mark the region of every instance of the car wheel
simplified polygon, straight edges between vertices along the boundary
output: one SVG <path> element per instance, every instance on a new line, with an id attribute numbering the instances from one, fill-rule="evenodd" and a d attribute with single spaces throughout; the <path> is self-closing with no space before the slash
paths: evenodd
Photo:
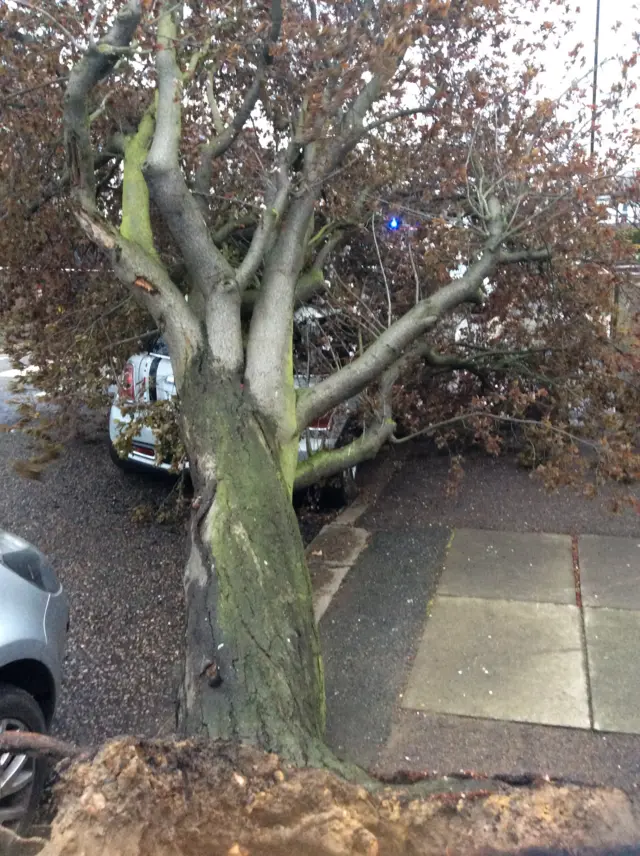
<path id="1" fill-rule="evenodd" d="M 42 759 L 0 751 L 0 825 L 6 825 L 17 831 L 26 829 L 37 807 L 41 797 L 47 770 L 46 762 Z M 15 731 L 46 732 L 46 724 L 42 710 L 33 697 L 23 690 L 8 684 L 0 684 L 0 739 L 4 733 Z"/>
<path id="2" fill-rule="evenodd" d="M 348 505 L 355 500 L 358 494 L 356 479 L 357 465 L 356 465 L 329 479 L 324 485 L 322 491 L 322 499 L 323 505 L 338 508 Z M 342 448 L 361 435 L 362 429 L 358 421 L 352 418 L 347 421 L 335 445 L 336 449 Z"/>
<path id="3" fill-rule="evenodd" d="M 358 495 L 358 488 L 356 482 L 356 477 L 357 467 L 353 466 L 340 475 L 341 483 L 340 488 L 342 492 L 343 504 L 347 505 L 353 502 Z"/>

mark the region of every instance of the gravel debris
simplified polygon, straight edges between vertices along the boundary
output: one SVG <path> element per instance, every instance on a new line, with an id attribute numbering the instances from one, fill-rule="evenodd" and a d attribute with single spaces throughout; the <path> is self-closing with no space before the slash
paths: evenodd
<path id="1" fill-rule="evenodd" d="M 184 621 L 182 577 L 187 545 L 185 523 L 134 522 L 134 509 L 143 506 L 159 507 L 167 498 L 176 481 L 164 474 L 123 473 L 110 460 L 105 436 L 98 436 L 94 442 L 76 441 L 46 471 L 40 481 L 27 480 L 12 470 L 11 461 L 29 456 L 29 439 L 17 433 L 0 433 L 0 454 L 3 488 L 0 494 L 0 526 L 33 542 L 49 556 L 71 602 L 71 621 L 63 688 L 53 728 L 55 734 L 81 745 L 94 744 L 119 734 L 166 736 L 175 728 L 175 700 L 182 664 Z M 304 541 L 308 543 L 338 511 L 316 511 L 303 504 L 298 511 Z"/>
<path id="2" fill-rule="evenodd" d="M 181 580 L 186 546 L 184 526 L 132 522 L 133 509 L 142 504 L 160 505 L 173 487 L 170 479 L 121 473 L 109 459 L 106 442 L 77 442 L 36 481 L 27 480 L 14 473 L 10 462 L 28 453 L 28 440 L 19 434 L 0 434 L 3 490 L 0 494 L 0 526 L 32 541 L 49 556 L 69 596 L 71 605 L 71 623 L 63 688 L 53 729 L 56 734 L 80 744 L 91 744 L 120 733 L 154 735 L 170 733 L 175 720 L 174 699 L 183 642 L 183 597 Z"/>

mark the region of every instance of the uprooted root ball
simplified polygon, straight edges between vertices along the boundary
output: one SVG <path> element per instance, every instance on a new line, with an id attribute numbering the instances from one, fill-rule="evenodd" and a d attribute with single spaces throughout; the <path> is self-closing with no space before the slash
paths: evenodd
<path id="1" fill-rule="evenodd" d="M 515 851 L 520 848 L 620 844 L 640 839 L 631 804 L 624 793 L 612 789 L 544 784 L 537 787 L 517 788 L 479 782 L 470 790 L 415 797 L 411 788 L 383 788 L 372 793 L 322 770 L 288 768 L 274 755 L 231 743 L 163 742 L 124 738 L 106 744 L 91 758 L 78 759 L 64 771 L 58 790 L 59 808 L 50 837 L 39 856 L 327 856 L 406 854 L 417 856 Z"/>

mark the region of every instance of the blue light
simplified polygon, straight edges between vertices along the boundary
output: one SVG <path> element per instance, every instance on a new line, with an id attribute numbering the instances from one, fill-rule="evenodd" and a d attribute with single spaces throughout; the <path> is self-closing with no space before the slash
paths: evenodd
<path id="1" fill-rule="evenodd" d="M 388 223 L 388 229 L 392 231 L 397 231 L 401 226 L 401 222 L 400 218 L 393 216 Z"/>

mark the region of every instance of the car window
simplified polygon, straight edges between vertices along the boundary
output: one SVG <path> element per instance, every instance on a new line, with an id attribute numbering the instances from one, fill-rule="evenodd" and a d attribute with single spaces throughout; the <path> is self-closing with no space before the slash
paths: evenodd
<path id="1" fill-rule="evenodd" d="M 158 336 L 157 339 L 151 341 L 149 347 L 149 352 L 163 356 L 169 356 L 169 352 L 167 344 L 162 336 Z"/>

